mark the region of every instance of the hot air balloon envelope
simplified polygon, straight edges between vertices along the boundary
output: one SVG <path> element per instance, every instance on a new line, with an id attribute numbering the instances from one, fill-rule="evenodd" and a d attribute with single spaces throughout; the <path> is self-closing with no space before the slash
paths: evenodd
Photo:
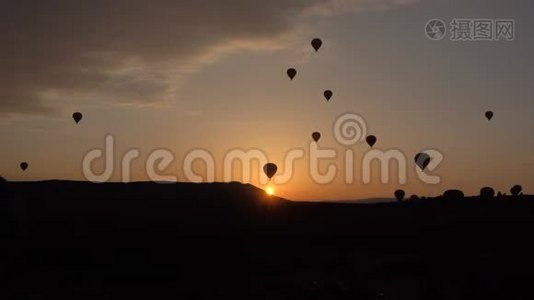
<path id="1" fill-rule="evenodd" d="M 403 200 L 405 196 L 405 192 L 404 191 L 399 189 L 400 190 L 396 190 L 394 194 L 396 199 L 399 201 L 402 201 Z"/>
<path id="2" fill-rule="evenodd" d="M 77 125 L 80 122 L 83 117 L 83 116 L 80 112 L 76 112 L 74 113 L 73 113 L 72 117 L 76 123 Z"/>
<path id="3" fill-rule="evenodd" d="M 287 70 L 287 74 L 290 79 L 293 80 L 293 79 L 296 75 L 297 73 L 296 69 L 292 68 L 291 68 Z"/>
<path id="4" fill-rule="evenodd" d="M 312 40 L 311 43 L 312 46 L 316 52 L 319 50 L 322 45 L 322 43 L 321 39 L 317 38 L 316 38 Z"/>
<path id="5" fill-rule="evenodd" d="M 372 135 L 370 135 L 366 137 L 366 141 L 369 146 L 372 147 L 374 146 L 377 140 L 376 136 Z"/>
<path id="6" fill-rule="evenodd" d="M 511 189 L 510 191 L 512 195 L 516 196 L 520 194 L 522 190 L 522 187 L 519 185 L 514 185 Z"/>
<path id="7" fill-rule="evenodd" d="M 430 162 L 431 159 L 429 155 L 425 153 L 420 153 L 415 156 L 415 163 L 423 170 L 427 167 Z"/>
<path id="8" fill-rule="evenodd" d="M 329 101 L 333 95 L 333 92 L 331 90 L 327 90 L 325 91 L 324 92 L 324 97 L 325 97 L 327 101 Z"/>
<path id="9" fill-rule="evenodd" d="M 263 170 L 266 176 L 270 179 L 276 174 L 277 170 L 277 166 L 273 163 L 268 163 L 264 165 Z"/>

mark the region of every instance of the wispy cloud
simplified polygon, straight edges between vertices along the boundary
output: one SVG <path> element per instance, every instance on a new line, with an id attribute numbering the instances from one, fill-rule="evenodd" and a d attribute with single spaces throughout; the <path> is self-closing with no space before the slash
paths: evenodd
<path id="1" fill-rule="evenodd" d="M 317 13 L 330 14 L 341 11 L 411 4 L 416 0 L 271 0 L 267 1 L 217 0 L 148 1 L 142 0 L 94 0 L 90 1 L 72 0 L 39 1 L 35 0 L 5 0 L 0 5 L 0 28 L 2 28 L 0 54 L 0 117 L 15 113 L 36 114 L 51 114 L 58 111 L 58 103 L 68 103 L 75 99 L 107 104 L 141 103 L 146 105 L 169 102 L 176 99 L 181 83 L 192 73 L 217 60 L 226 53 L 243 49 L 265 49 L 270 50 L 284 47 L 284 42 L 303 16 Z"/>

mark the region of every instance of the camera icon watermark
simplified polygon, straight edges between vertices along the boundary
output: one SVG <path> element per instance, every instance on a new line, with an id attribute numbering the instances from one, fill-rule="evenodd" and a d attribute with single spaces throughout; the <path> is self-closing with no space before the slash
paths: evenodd
<path id="1" fill-rule="evenodd" d="M 427 22 L 425 26 L 425 33 L 428 38 L 432 40 L 442 40 L 446 35 L 447 29 L 446 25 L 444 21 L 440 19 L 432 19 Z"/>

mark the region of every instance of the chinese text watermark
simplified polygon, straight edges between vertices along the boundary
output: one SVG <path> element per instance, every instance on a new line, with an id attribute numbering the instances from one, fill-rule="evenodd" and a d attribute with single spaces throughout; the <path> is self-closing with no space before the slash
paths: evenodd
<path id="1" fill-rule="evenodd" d="M 447 23 L 440 19 L 433 19 L 428 21 L 425 26 L 425 35 L 432 40 L 440 40 L 444 39 L 448 31 L 450 41 L 513 41 L 515 38 L 515 31 L 516 27 L 515 20 L 511 19 L 464 19 L 456 18 Z"/>

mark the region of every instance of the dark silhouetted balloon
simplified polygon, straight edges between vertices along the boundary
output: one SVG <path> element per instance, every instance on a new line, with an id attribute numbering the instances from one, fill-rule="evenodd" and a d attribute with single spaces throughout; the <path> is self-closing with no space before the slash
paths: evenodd
<path id="1" fill-rule="evenodd" d="M 495 194 L 495 190 L 493 188 L 489 187 L 482 187 L 480 191 L 480 197 L 483 199 L 490 199 L 494 198 Z"/>
<path id="2" fill-rule="evenodd" d="M 396 199 L 400 202 L 404 199 L 405 195 L 405 192 L 403 190 L 399 189 L 400 190 L 396 190 L 394 194 Z"/>
<path id="3" fill-rule="evenodd" d="M 520 194 L 522 190 L 522 186 L 518 185 L 514 185 L 510 190 L 510 193 L 514 196 L 516 196 Z"/>
<path id="4" fill-rule="evenodd" d="M 313 132 L 312 135 L 313 140 L 316 142 L 318 142 L 321 136 L 322 135 L 318 132 Z"/>
<path id="5" fill-rule="evenodd" d="M 491 111 L 487 111 L 485 114 L 485 115 L 488 120 L 488 121 L 492 119 L 494 115 L 495 114 Z"/>
<path id="6" fill-rule="evenodd" d="M 374 146 L 377 140 L 376 136 L 372 135 L 370 135 L 366 137 L 366 141 L 369 146 L 372 147 Z"/>
<path id="7" fill-rule="evenodd" d="M 74 112 L 76 113 L 73 113 L 72 117 L 76 123 L 77 125 L 80 122 L 83 117 L 82 113 L 78 112 Z"/>
<path id="8" fill-rule="evenodd" d="M 423 170 L 427 167 L 431 160 L 430 156 L 428 154 L 424 153 L 418 153 L 415 157 L 415 163 Z"/>
<path id="9" fill-rule="evenodd" d="M 28 163 L 26 162 L 22 162 L 20 163 L 20 167 L 24 172 L 28 167 Z"/>
<path id="10" fill-rule="evenodd" d="M 325 97 L 327 101 L 329 101 L 333 95 L 333 92 L 330 90 L 325 90 L 324 93 L 324 97 Z"/>
<path id="11" fill-rule="evenodd" d="M 268 163 L 264 165 L 263 170 L 267 177 L 270 179 L 276 174 L 277 170 L 277 166 L 273 163 Z"/>
<path id="12" fill-rule="evenodd" d="M 296 69 L 292 68 L 290 68 L 287 70 L 287 74 L 290 79 L 293 80 L 293 79 L 296 75 L 297 73 Z"/>
<path id="13" fill-rule="evenodd" d="M 312 46 L 316 52 L 319 50 L 322 45 L 322 40 L 318 38 L 316 38 L 312 40 L 311 43 Z"/>

